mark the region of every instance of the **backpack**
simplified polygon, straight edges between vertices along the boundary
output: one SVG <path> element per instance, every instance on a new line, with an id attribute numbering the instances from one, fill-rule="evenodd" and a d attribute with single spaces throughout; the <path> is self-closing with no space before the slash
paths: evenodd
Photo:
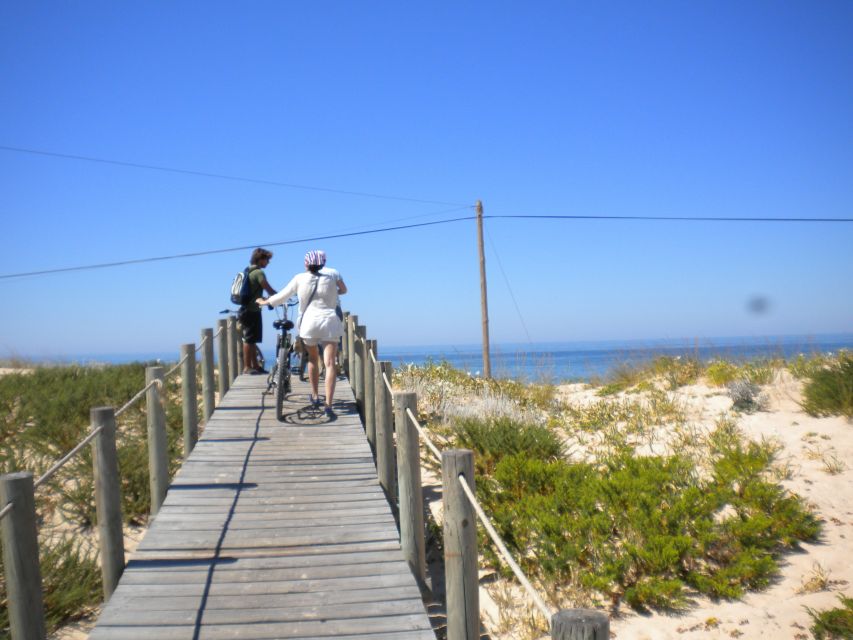
<path id="1" fill-rule="evenodd" d="M 249 275 L 252 268 L 247 266 L 243 271 L 237 273 L 235 276 L 231 286 L 231 293 L 230 298 L 232 303 L 237 305 L 244 306 L 251 302 L 251 285 Z"/>

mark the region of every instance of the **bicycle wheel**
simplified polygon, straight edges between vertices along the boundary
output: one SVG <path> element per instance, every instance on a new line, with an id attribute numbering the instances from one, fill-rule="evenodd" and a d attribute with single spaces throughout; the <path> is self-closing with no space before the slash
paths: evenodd
<path id="1" fill-rule="evenodd" d="M 288 363 L 288 351 L 286 347 L 281 347 L 277 356 L 276 389 L 276 416 L 278 421 L 284 421 L 283 405 L 285 395 L 290 392 L 290 373 Z"/>

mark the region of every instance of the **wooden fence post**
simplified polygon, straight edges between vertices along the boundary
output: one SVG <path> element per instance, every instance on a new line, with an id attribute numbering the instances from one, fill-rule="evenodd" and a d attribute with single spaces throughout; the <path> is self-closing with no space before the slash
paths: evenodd
<path id="1" fill-rule="evenodd" d="M 213 412 L 215 404 L 214 381 L 214 372 L 213 365 L 214 361 L 213 338 L 213 329 L 206 328 L 201 330 L 201 335 L 203 344 L 201 354 L 202 387 L 203 409 L 203 415 L 205 424 L 208 422 Z"/>
<path id="2" fill-rule="evenodd" d="M 181 370 L 182 384 L 182 408 L 184 460 L 188 458 L 198 440 L 198 415 L 195 349 L 195 344 L 183 344 L 181 350 L 183 362 Z"/>
<path id="3" fill-rule="evenodd" d="M 604 612 L 586 609 L 560 610 L 551 617 L 551 639 L 556 640 L 609 640 L 609 618 Z"/>
<path id="4" fill-rule="evenodd" d="M 348 345 L 350 369 L 348 373 L 349 377 L 350 385 L 355 394 L 357 374 L 356 334 L 355 329 L 357 325 L 358 315 L 350 315 L 348 319 Z"/>
<path id="5" fill-rule="evenodd" d="M 394 411 L 397 436 L 397 457 L 399 492 L 399 511 L 402 552 L 412 572 L 422 589 L 426 589 L 425 570 L 425 545 L 422 492 L 418 433 L 407 414 L 407 409 L 411 410 L 413 415 L 417 415 L 417 394 L 413 392 L 395 392 L 393 396 Z"/>
<path id="6" fill-rule="evenodd" d="M 149 388 L 146 395 L 147 407 L 147 423 L 149 466 L 149 478 L 151 497 L 151 515 L 156 515 L 165 498 L 169 482 L 168 471 L 168 450 L 165 413 L 161 399 L 160 384 L 155 384 Z M 164 367 L 146 367 L 146 385 L 156 379 L 162 382 L 164 378 Z"/>
<path id="7" fill-rule="evenodd" d="M 354 347 L 355 355 L 355 395 L 356 403 L 360 416 L 364 419 L 365 372 L 366 368 L 365 359 L 368 357 L 365 344 L 366 332 L 366 326 L 360 325 L 355 325 L 355 332 Z"/>
<path id="8" fill-rule="evenodd" d="M 230 386 L 230 376 L 228 362 L 229 358 L 228 351 L 228 331 L 227 320 L 221 318 L 218 322 L 219 335 L 218 346 L 219 393 L 219 401 L 221 403 Z"/>
<path id="9" fill-rule="evenodd" d="M 476 514 L 460 485 L 459 476 L 464 476 L 470 488 L 474 492 L 474 456 L 471 450 L 456 449 L 442 451 L 442 474 L 443 490 L 445 566 L 447 610 L 447 640 L 475 640 L 480 637 L 479 610 L 478 560 Z"/>
<path id="10" fill-rule="evenodd" d="M 374 460 L 376 457 L 376 430 L 375 397 L 375 360 L 377 349 L 377 344 L 376 340 L 367 340 L 365 351 L 364 400 L 364 421 L 367 438 L 374 453 Z"/>
<path id="11" fill-rule="evenodd" d="M 116 432 L 115 411 L 113 407 L 98 407 L 90 410 L 92 428 L 102 428 L 99 434 L 92 442 L 95 492 L 98 534 L 100 543 L 101 569 L 105 602 L 109 599 L 116 587 L 125 567 L 124 543 L 122 521 L 120 480 L 116 444 Z"/>
<path id="12" fill-rule="evenodd" d="M 345 310 L 343 319 L 344 331 L 342 338 L 341 351 L 340 350 L 341 360 L 341 372 L 345 374 L 348 378 L 350 376 L 349 345 L 349 312 Z"/>
<path id="13" fill-rule="evenodd" d="M 375 369 L 375 407 L 376 429 L 376 459 L 379 482 L 385 491 L 392 509 L 396 513 L 396 504 L 397 492 L 395 472 L 394 431 L 393 422 L 393 402 L 392 395 L 385 383 L 386 376 L 390 383 L 393 371 L 391 361 L 379 361 Z"/>
<path id="14" fill-rule="evenodd" d="M 1 521 L 3 554 L 11 636 L 12 640 L 44 640 L 46 636 L 34 498 L 34 484 L 32 472 L 17 472 L 0 476 L 0 508 L 11 502 L 15 506 Z"/>
<path id="15" fill-rule="evenodd" d="M 229 316 L 228 321 L 227 339 L 228 357 L 228 364 L 230 376 L 229 383 L 233 383 L 242 371 L 242 369 L 238 369 L 239 364 L 238 359 L 236 316 Z"/>

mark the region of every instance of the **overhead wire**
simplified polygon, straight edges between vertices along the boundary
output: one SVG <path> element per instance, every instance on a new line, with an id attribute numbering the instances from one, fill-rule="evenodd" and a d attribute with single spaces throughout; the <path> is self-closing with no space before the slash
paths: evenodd
<path id="1" fill-rule="evenodd" d="M 348 190 L 261 179 L 170 167 L 88 156 L 63 153 L 4 145 L 0 145 L 0 150 L 50 157 L 157 171 L 210 178 L 281 187 L 344 195 L 365 197 L 416 203 L 435 204 L 453 206 L 464 206 L 460 203 L 407 197 Z"/>
<path id="2" fill-rule="evenodd" d="M 361 231 L 334 234 L 274 242 L 264 242 L 256 244 L 221 249 L 192 252 L 162 256 L 60 268 L 7 274 L 0 274 L 0 280 L 23 277 L 106 268 L 136 264 L 140 264 L 241 251 L 252 249 L 258 246 L 270 247 L 296 244 L 306 242 L 358 236 L 415 228 L 419 228 L 475 219 L 475 216 L 465 216 L 449 219 Z"/>
<path id="3" fill-rule="evenodd" d="M 487 227 L 486 230 L 486 235 L 488 239 L 490 247 L 497 261 L 499 269 L 502 275 L 511 299 L 515 308 L 523 329 L 527 337 L 528 343 L 532 345 L 532 340 L 522 313 L 515 296 L 501 261 L 500 255 Z"/>
<path id="4" fill-rule="evenodd" d="M 482 217 L 493 219 L 547 219 L 580 220 L 616 220 L 667 221 L 710 222 L 790 222 L 819 223 L 848 223 L 853 222 L 853 218 L 797 218 L 775 217 L 731 217 L 699 216 L 695 217 L 685 216 L 628 216 L 606 215 L 562 215 L 528 214 L 508 214 L 500 215 L 490 214 Z"/>

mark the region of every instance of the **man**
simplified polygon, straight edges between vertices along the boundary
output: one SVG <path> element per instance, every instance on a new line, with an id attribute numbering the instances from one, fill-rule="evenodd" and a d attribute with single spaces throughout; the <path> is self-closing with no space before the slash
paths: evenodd
<path id="1" fill-rule="evenodd" d="M 270 295 L 277 293 L 268 283 L 263 269 L 267 267 L 273 255 L 270 251 L 260 248 L 256 248 L 251 255 L 249 278 L 251 295 L 249 303 L 241 306 L 238 316 L 242 328 L 243 346 L 244 373 L 253 375 L 269 373 L 260 366 L 258 358 L 258 343 L 262 342 L 262 322 L 261 309 L 255 301 L 264 290 Z"/>

